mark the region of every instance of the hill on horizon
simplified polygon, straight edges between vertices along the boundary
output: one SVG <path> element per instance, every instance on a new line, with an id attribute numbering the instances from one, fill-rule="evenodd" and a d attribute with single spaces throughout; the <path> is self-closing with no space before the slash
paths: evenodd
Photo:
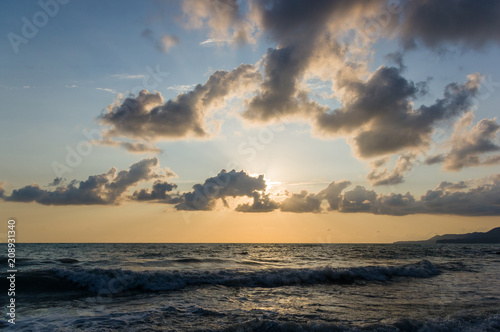
<path id="1" fill-rule="evenodd" d="M 400 244 L 430 244 L 453 243 L 466 243 L 471 244 L 475 243 L 480 244 L 500 244 L 500 226 L 487 232 L 478 232 L 462 234 L 453 234 L 437 235 L 427 240 L 415 241 L 398 241 L 393 243 Z"/>

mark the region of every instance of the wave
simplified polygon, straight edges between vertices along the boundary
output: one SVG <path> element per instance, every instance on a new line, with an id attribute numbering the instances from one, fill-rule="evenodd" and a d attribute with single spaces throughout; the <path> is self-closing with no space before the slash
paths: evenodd
<path id="1" fill-rule="evenodd" d="M 191 257 L 169 258 L 164 256 L 168 256 L 164 253 L 156 252 L 150 253 L 144 253 L 137 256 L 139 258 L 149 259 L 160 258 L 168 258 L 161 261 L 165 263 L 176 264 L 193 264 L 214 263 L 221 263 L 232 262 L 232 260 L 212 258 L 199 258 Z"/>
<path id="2" fill-rule="evenodd" d="M 79 263 L 79 260 L 71 258 L 63 258 L 59 259 L 56 259 L 57 262 L 65 264 L 72 264 Z"/>
<path id="3" fill-rule="evenodd" d="M 276 287 L 298 285 L 337 284 L 348 284 L 373 281 L 384 282 L 399 277 L 428 278 L 441 273 L 430 261 L 424 260 L 414 264 L 395 266 L 374 266 L 343 268 L 335 268 L 329 267 L 310 269 L 270 269 L 254 271 L 225 270 L 207 271 L 194 270 L 184 271 L 134 271 L 115 269 L 54 268 L 40 271 L 26 272 L 18 276 L 18 282 L 25 284 L 35 284 L 43 288 L 38 291 L 49 292 L 54 289 L 61 292 L 61 285 L 67 286 L 71 283 L 74 287 L 98 294 L 115 294 L 127 291 L 165 291 L 178 290 L 189 286 L 216 285 L 231 287 Z"/>
<path id="4" fill-rule="evenodd" d="M 469 316 L 456 316 L 444 318 L 437 318 L 424 320 L 408 319 L 402 319 L 390 324 L 377 324 L 362 326 L 355 326 L 338 323 L 328 322 L 315 322 L 313 321 L 305 323 L 287 322 L 281 322 L 263 319 L 254 319 L 244 322 L 235 324 L 227 328 L 213 331 L 223 331 L 227 332 L 234 331 L 242 332 L 259 331 L 282 331 L 299 332 L 312 331 L 317 332 L 328 331 L 348 332 L 367 331 L 388 332 L 411 331 L 429 331 L 438 332 L 461 331 L 465 332 L 488 331 L 500 331 L 500 314 L 485 317 Z"/>
<path id="5" fill-rule="evenodd" d="M 394 319 L 385 319 L 379 323 L 364 323 L 360 321 L 323 320 L 319 317 L 297 317 L 286 315 L 271 318 L 264 316 L 256 318 L 254 311 L 247 312 L 248 316 L 234 316 L 226 311 L 218 311 L 201 307 L 196 305 L 187 309 L 178 308 L 171 306 L 144 311 L 137 311 L 118 313 L 108 313 L 100 312 L 87 316 L 83 315 L 75 316 L 57 316 L 33 317 L 16 322 L 16 330 L 37 331 L 81 330 L 90 331 L 112 331 L 127 330 L 132 331 L 157 330 L 229 332 L 247 332 L 260 331 L 279 332 L 283 331 L 294 332 L 327 332 L 331 331 L 344 332 L 374 331 L 381 332 L 399 332 L 403 331 L 422 332 L 448 332 L 461 331 L 465 332 L 494 331 L 500 331 L 500 316 L 498 312 L 481 314 L 465 313 L 442 317 L 411 319 L 406 318 Z M 7 322 L 0 320 L 0 329 L 10 327 Z"/>

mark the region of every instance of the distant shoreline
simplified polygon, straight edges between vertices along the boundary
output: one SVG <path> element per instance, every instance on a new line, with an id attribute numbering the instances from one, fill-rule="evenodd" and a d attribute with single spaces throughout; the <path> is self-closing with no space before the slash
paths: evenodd
<path id="1" fill-rule="evenodd" d="M 398 241 L 393 244 L 500 244 L 500 226 L 487 232 L 478 232 L 463 234 L 453 234 L 439 235 L 427 240 L 415 241 Z"/>

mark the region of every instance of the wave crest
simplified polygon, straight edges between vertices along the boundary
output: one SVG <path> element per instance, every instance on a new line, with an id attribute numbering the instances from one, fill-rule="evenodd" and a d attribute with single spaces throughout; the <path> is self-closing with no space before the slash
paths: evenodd
<path id="1" fill-rule="evenodd" d="M 235 270 L 203 271 L 145 271 L 139 272 L 117 269 L 106 270 L 102 269 L 60 269 L 52 270 L 58 277 L 71 282 L 94 293 L 103 294 L 114 294 L 129 290 L 158 291 L 178 290 L 190 286 L 213 285 L 221 285 L 229 287 L 277 287 L 293 285 L 338 284 L 348 284 L 360 281 L 387 281 L 393 278 L 398 277 L 428 278 L 439 274 L 439 270 L 429 261 L 425 260 L 414 264 L 395 266 L 374 266 L 343 268 L 336 268 L 328 267 L 313 269 L 271 269 L 246 272 Z"/>

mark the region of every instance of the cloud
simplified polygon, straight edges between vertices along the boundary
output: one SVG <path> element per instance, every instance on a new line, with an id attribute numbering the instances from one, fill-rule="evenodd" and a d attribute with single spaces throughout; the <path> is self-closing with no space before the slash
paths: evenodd
<path id="1" fill-rule="evenodd" d="M 452 83 L 446 86 L 443 97 L 431 105 L 414 108 L 414 101 L 428 92 L 427 82 L 412 82 L 401 75 L 405 68 L 402 51 L 390 52 L 386 58 L 396 63 L 398 68 L 382 66 L 369 75 L 368 60 L 372 55 L 370 48 L 380 38 L 401 38 L 406 46 L 416 42 L 435 48 L 441 43 L 459 41 L 467 43 L 483 28 L 496 26 L 491 12 L 475 31 L 469 35 L 466 27 L 454 28 L 468 11 L 478 16 L 488 8 L 495 12 L 498 5 L 492 2 L 481 5 L 465 0 L 446 0 L 447 6 L 422 2 L 391 3 L 384 0 L 370 1 L 316 1 L 313 7 L 308 1 L 255 0 L 245 6 L 235 0 L 185 0 L 182 5 L 188 28 L 209 30 L 208 39 L 201 43 L 215 43 L 239 40 L 247 42 L 262 32 L 277 44 L 276 48 L 270 48 L 259 63 L 263 69 L 264 77 L 255 95 L 245 101 L 246 108 L 242 115 L 248 121 L 265 123 L 287 119 L 298 119 L 312 122 L 315 134 L 324 138 L 339 136 L 347 137 L 357 157 L 364 159 L 391 155 L 405 151 L 416 153 L 428 149 L 435 128 L 469 110 L 478 91 L 480 76 L 476 74 L 469 75 L 465 84 Z M 159 137 L 171 139 L 210 136 L 204 121 L 203 107 L 192 106 L 201 98 L 187 99 L 187 120 L 172 124 L 170 130 L 160 121 L 163 133 L 136 122 L 128 127 L 140 129 L 111 128 L 110 133 L 153 139 Z M 310 77 L 331 82 L 332 94 L 342 103 L 341 107 L 331 110 L 309 98 L 305 83 Z M 374 185 L 402 183 L 404 172 L 401 167 L 392 172 L 375 169 L 368 176 Z M 428 26 L 438 29 L 435 42 L 431 41 L 432 31 Z M 147 30 L 142 35 L 153 39 L 153 31 Z M 497 33 L 490 31 L 487 39 L 496 38 Z M 485 162 L 494 163 L 498 160 L 492 157 Z M 412 32 L 412 23 L 418 27 Z M 185 119 L 179 115 L 176 119 Z"/>
<path id="2" fill-rule="evenodd" d="M 393 185 L 398 184 L 404 182 L 404 175 L 412 170 L 414 164 L 416 159 L 416 153 L 402 153 L 398 158 L 396 162 L 395 168 L 390 172 L 387 168 L 380 170 L 381 165 L 376 163 L 373 165 L 374 167 L 367 176 L 367 178 L 371 183 L 372 186 L 387 185 Z"/>
<path id="3" fill-rule="evenodd" d="M 500 155 L 495 155 L 497 156 L 491 156 L 487 157 L 482 161 L 482 165 L 496 165 L 500 163 Z"/>
<path id="4" fill-rule="evenodd" d="M 487 156 L 482 155 L 494 152 L 499 151 L 500 147 L 497 142 L 497 138 L 500 126 L 495 119 L 483 119 L 473 126 L 474 116 L 474 112 L 468 112 L 460 119 L 455 123 L 455 127 L 451 137 L 445 146 L 450 146 L 449 152 L 435 155 L 429 157 L 425 160 L 425 164 L 430 165 L 439 163 L 443 163 L 443 169 L 450 171 L 458 171 L 466 167 L 494 165 L 500 163 L 500 154 Z"/>
<path id="5" fill-rule="evenodd" d="M 281 203 L 273 201 L 271 197 L 265 197 L 265 202 L 253 209 L 251 204 L 240 205 L 236 210 L 242 212 L 268 212 L 276 210 L 278 204 L 280 211 L 299 213 L 306 212 L 315 213 L 322 212 L 321 204 L 326 199 L 329 203 L 328 210 L 343 213 L 364 213 L 399 216 L 414 214 L 442 214 L 468 216 L 500 216 L 500 173 L 491 177 L 477 180 L 460 181 L 455 183 L 443 181 L 433 190 L 429 190 L 423 195 L 416 197 L 410 193 L 402 194 L 396 193 L 378 194 L 373 190 L 367 189 L 359 185 L 350 190 L 343 191 L 350 185 L 349 181 L 332 182 L 329 186 L 316 194 L 305 191 L 291 195 Z M 262 197 L 257 194 L 255 198 L 259 201 Z"/>
<path id="6" fill-rule="evenodd" d="M 373 203 L 377 200 L 377 194 L 372 190 L 368 190 L 363 187 L 358 185 L 352 190 L 345 192 L 340 202 L 339 207 L 339 211 L 344 212 L 371 212 Z"/>
<path id="7" fill-rule="evenodd" d="M 355 40 L 344 37 L 350 31 L 367 35 L 369 26 L 377 25 L 378 29 L 368 42 L 373 43 L 380 37 L 393 37 L 398 25 L 403 28 L 401 37 L 405 40 L 420 38 L 429 46 L 433 46 L 429 38 L 434 36 L 433 29 L 438 29 L 437 40 L 453 40 L 454 35 L 465 42 L 480 32 L 468 34 L 470 30 L 496 26 L 495 16 L 488 12 L 486 23 L 476 24 L 473 29 L 460 25 L 461 19 L 470 9 L 472 15 L 479 15 L 489 9 L 496 13 L 497 4 L 490 2 L 481 5 L 464 0 L 454 0 L 444 1 L 447 5 L 422 2 L 389 3 L 385 1 L 372 1 L 368 4 L 362 1 L 317 1 L 313 7 L 306 1 L 273 1 L 263 0 L 253 2 L 246 17 L 239 13 L 243 10 L 236 1 L 215 1 L 202 4 L 198 1 L 184 1 L 184 10 L 189 16 L 193 27 L 200 28 L 207 24 L 218 36 L 225 35 L 238 20 L 253 20 L 258 28 L 268 34 L 279 45 L 274 49 L 269 49 L 262 60 L 265 78 L 257 94 L 247 102 L 247 108 L 243 114 L 245 119 L 264 123 L 283 119 L 300 117 L 314 120 L 318 134 L 325 136 L 339 135 L 354 136 L 352 142 L 358 157 L 367 158 L 392 154 L 408 149 L 419 150 L 428 147 L 431 135 L 436 125 L 462 113 L 470 107 L 478 88 L 478 74 L 471 75 L 466 83 L 461 85 L 453 83 L 446 87 L 444 97 L 431 105 L 413 109 L 413 101 L 427 92 L 426 82 L 413 83 L 400 74 L 405 69 L 402 52 L 388 53 L 388 58 L 396 63 L 399 68 L 381 67 L 365 81 L 360 79 L 366 72 L 366 62 L 370 52 L 356 49 Z M 309 99 L 308 93 L 299 86 L 306 77 L 319 77 L 325 80 L 332 80 L 333 88 L 343 104 L 341 108 L 330 110 Z M 362 61 L 352 60 L 361 52 L 365 56 Z M 489 38 L 495 38 L 499 33 L 489 31 Z M 418 27 L 413 32 L 413 23 Z M 424 15 L 429 10 L 430 16 Z"/>
<path id="8" fill-rule="evenodd" d="M 337 1 L 323 0 L 315 1 L 314 5 L 307 1 L 267 0 L 257 0 L 253 7 L 255 19 L 258 23 L 258 27 L 269 33 L 273 38 L 281 43 L 289 44 L 297 40 L 304 41 L 315 39 L 320 35 L 327 33 L 334 33 L 339 30 L 354 28 L 361 22 L 364 17 L 375 14 L 377 10 L 383 7 L 386 1 L 371 1 L 369 2 L 357 0 L 347 1 Z"/>
<path id="9" fill-rule="evenodd" d="M 135 191 L 132 196 L 132 200 L 143 201 L 156 201 L 171 204 L 176 204 L 181 202 L 181 199 L 176 195 L 166 194 L 176 188 L 177 188 L 177 184 L 172 184 L 161 180 L 157 180 L 153 185 L 151 191 L 148 189 L 143 189 Z"/>
<path id="10" fill-rule="evenodd" d="M 400 216 L 412 214 L 441 214 L 471 216 L 500 216 L 500 173 L 491 177 L 476 181 L 442 182 L 433 190 L 429 190 L 418 198 L 409 193 L 403 194 L 394 193 L 386 194 L 378 194 L 374 191 L 358 186 L 351 190 L 347 191 L 343 194 L 333 195 L 338 204 L 329 209 L 345 213 L 367 213 Z"/>
<path id="11" fill-rule="evenodd" d="M 463 181 L 461 181 L 454 183 L 446 181 L 443 181 L 438 185 L 437 190 L 448 191 L 453 191 L 465 189 L 469 187 L 469 185 L 467 182 Z"/>
<path id="12" fill-rule="evenodd" d="M 157 158 L 148 158 L 140 161 L 130 166 L 129 170 L 123 170 L 118 172 L 116 168 L 112 168 L 106 173 L 89 176 L 87 180 L 83 181 L 72 180 L 68 186 L 61 186 L 52 191 L 41 189 L 38 184 L 29 185 L 22 188 L 13 190 L 11 195 L 3 197 L 5 201 L 16 202 L 35 202 L 45 205 L 100 205 L 119 204 L 122 196 L 129 188 L 140 182 L 174 176 L 175 174 L 168 169 L 159 169 L 159 162 Z M 56 178 L 53 183 L 58 182 Z"/>
<path id="13" fill-rule="evenodd" d="M 321 204 L 325 199 L 329 205 L 329 210 L 337 210 L 342 199 L 341 192 L 351 184 L 348 180 L 337 181 L 339 182 L 334 181 L 317 194 L 308 193 L 305 189 L 298 193 L 287 194 L 287 198 L 281 202 L 278 202 L 272 199 L 269 194 L 261 194 L 258 192 L 253 193 L 253 204 L 247 204 L 239 205 L 236 209 L 236 211 L 243 212 L 270 212 L 278 209 L 283 212 L 300 213 L 319 213 L 322 209 Z"/>
<path id="14" fill-rule="evenodd" d="M 398 68 L 381 66 L 370 78 L 365 81 L 356 80 L 352 81 L 348 80 L 341 83 L 347 95 L 342 107 L 319 115 L 316 122 L 316 127 L 319 132 L 324 135 L 354 134 L 353 142 L 356 154 L 362 158 L 368 158 L 390 154 L 409 149 L 420 149 L 429 145 L 434 126 L 442 122 L 453 118 L 469 110 L 473 103 L 473 99 L 478 93 L 480 78 L 480 74 L 470 74 L 464 84 L 452 83 L 446 86 L 443 98 L 436 100 L 434 104 L 427 106 L 423 105 L 417 109 L 413 108 L 412 100 L 418 97 L 421 92 L 426 90 L 426 84 L 422 82 L 416 84 L 402 77 Z"/>
<path id="15" fill-rule="evenodd" d="M 467 191 L 460 191 L 454 189 L 438 187 L 434 190 L 429 190 L 426 194 L 421 196 L 416 208 L 416 213 L 441 214 L 448 214 L 472 216 L 489 216 L 500 215 L 500 174 L 498 174 L 486 179 L 486 183 L 479 184 L 471 188 Z"/>
<path id="16" fill-rule="evenodd" d="M 400 38 L 406 48 L 414 47 L 419 43 L 434 49 L 449 45 L 457 45 L 465 47 L 478 49 L 492 43 L 500 43 L 500 22 L 498 18 L 500 14 L 500 3 L 495 0 L 484 0 L 480 1 L 468 0 L 442 0 L 440 1 L 406 1 L 402 13 L 399 30 Z"/>
<path id="17" fill-rule="evenodd" d="M 230 44 L 232 41 L 232 39 L 218 39 L 210 38 L 206 40 L 201 42 L 200 43 L 201 46 L 220 46 L 226 44 Z"/>
<path id="18" fill-rule="evenodd" d="M 167 87 L 167 90 L 173 90 L 177 92 L 178 93 L 185 92 L 191 90 L 196 87 L 197 84 L 191 84 L 189 85 L 175 85 Z"/>
<path id="19" fill-rule="evenodd" d="M 313 194 L 308 194 L 307 190 L 303 190 L 297 194 L 293 194 L 282 202 L 280 206 L 281 211 L 288 212 L 300 213 L 307 212 L 320 212 L 321 199 L 317 196 Z"/>
<path id="20" fill-rule="evenodd" d="M 195 29 L 202 29 L 209 32 L 209 41 L 225 41 L 231 43 L 242 44 L 255 42 L 255 35 L 256 30 L 255 23 L 248 17 L 246 17 L 240 13 L 241 9 L 237 0 L 183 0 L 182 9 L 186 18 L 185 27 Z"/>
<path id="21" fill-rule="evenodd" d="M 340 193 L 346 188 L 351 185 L 351 182 L 347 180 L 343 180 L 341 181 L 334 181 L 327 186 L 326 188 L 319 192 L 317 196 L 322 199 L 326 199 L 329 205 L 329 210 L 338 210 L 339 206 L 341 202 L 341 198 Z"/>
<path id="22" fill-rule="evenodd" d="M 176 46 L 179 42 L 179 40 L 177 36 L 166 34 L 164 35 L 159 38 L 156 37 L 154 32 L 150 29 L 148 28 L 144 30 L 143 31 L 141 35 L 146 39 L 152 42 L 156 49 L 161 52 L 164 53 L 168 53 L 172 47 Z"/>
<path id="23" fill-rule="evenodd" d="M 100 140 L 92 141 L 92 143 L 101 144 L 99 145 L 117 146 L 121 147 L 132 153 L 162 153 L 163 151 L 154 145 L 149 144 L 145 143 L 135 142 L 130 142 L 116 141 L 108 139 L 103 139 L 105 140 Z"/>
<path id="24" fill-rule="evenodd" d="M 387 54 L 385 57 L 387 60 L 391 61 L 397 65 L 400 72 L 405 71 L 407 67 L 404 63 L 403 54 L 402 52 L 398 51 L 394 52 L 392 52 Z"/>
<path id="25" fill-rule="evenodd" d="M 244 93 L 253 88 L 255 83 L 259 81 L 261 76 L 252 65 L 241 65 L 230 72 L 219 70 L 212 74 L 204 85 L 199 84 L 191 91 L 179 94 L 176 98 L 164 102 L 163 98 L 159 92 L 150 92 L 144 89 L 136 97 L 130 97 L 109 106 L 107 112 L 99 117 L 99 121 L 103 125 L 112 127 L 105 133 L 105 137 L 120 136 L 147 140 L 160 139 L 176 139 L 189 137 L 202 138 L 210 135 L 205 122 L 210 109 L 223 106 L 224 100 L 233 96 Z"/>
<path id="26" fill-rule="evenodd" d="M 130 80 L 141 79 L 145 78 L 145 75 L 141 74 L 128 74 L 122 73 L 124 74 L 114 74 L 110 76 L 121 80 Z"/>
<path id="27" fill-rule="evenodd" d="M 429 165 L 437 164 L 438 163 L 442 163 L 444 160 L 446 155 L 444 154 L 438 154 L 430 156 L 429 157 L 425 159 L 424 164 Z"/>
<path id="28" fill-rule="evenodd" d="M 235 209 L 235 211 L 242 212 L 252 213 L 265 212 L 270 212 L 278 209 L 280 205 L 275 201 L 271 199 L 269 194 L 262 194 L 258 192 L 253 192 L 252 196 L 253 200 L 252 204 L 247 203 L 238 205 Z"/>
<path id="29" fill-rule="evenodd" d="M 178 210 L 214 210 L 217 200 L 221 199 L 226 207 L 228 205 L 225 199 L 228 197 L 238 197 L 242 196 L 253 197 L 257 191 L 264 191 L 266 188 L 265 180 L 263 175 L 253 177 L 243 171 L 237 172 L 233 170 L 229 172 L 223 170 L 214 177 L 209 178 L 202 184 L 197 184 L 193 186 L 193 191 L 182 194 L 183 202 L 174 207 Z M 243 206 L 239 209 L 251 209 L 249 206 L 245 207 Z M 259 199 L 266 199 L 259 197 L 257 199 L 259 204 Z"/>
<path id="30" fill-rule="evenodd" d="M 316 213 L 323 212 L 323 202 L 328 201 L 328 210 L 343 213 L 364 213 L 399 216 L 414 214 L 442 214 L 468 216 L 500 216 L 500 174 L 481 179 L 455 182 L 442 181 L 434 190 L 429 190 L 418 198 L 408 192 L 404 194 L 396 193 L 378 194 L 373 190 L 365 188 L 359 185 L 350 190 L 345 190 L 351 184 L 347 180 L 331 182 L 326 188 L 315 194 L 304 190 L 298 193 L 288 194 L 286 199 L 281 202 L 276 201 L 271 194 L 266 193 L 266 182 L 263 175 L 251 176 L 243 171 L 222 171 L 214 177 L 209 178 L 202 184 L 195 184 L 192 191 L 180 194 L 171 192 L 178 187 L 163 179 L 176 175 L 168 169 L 159 169 L 158 158 L 149 158 L 131 165 L 129 169 L 118 172 L 112 167 L 107 173 L 91 176 L 85 181 L 72 180 L 68 186 L 60 186 L 53 190 L 46 190 L 35 184 L 16 189 L 9 195 L 5 195 L 4 184 L 0 182 L 0 197 L 9 202 L 35 202 L 46 205 L 116 205 L 127 199 L 138 202 L 157 202 L 174 205 L 177 210 L 194 210 L 207 211 L 214 210 L 219 199 L 228 208 L 227 197 L 252 197 L 252 203 L 240 204 L 233 210 L 240 212 L 269 212 L 277 210 L 294 213 Z M 151 189 L 136 190 L 132 195 L 124 195 L 128 190 L 140 182 L 155 180 Z"/>
<path id="31" fill-rule="evenodd" d="M 161 49 L 164 53 L 168 53 L 172 47 L 173 47 L 179 43 L 179 39 L 175 36 L 171 35 L 163 35 L 160 40 L 160 45 Z"/>
<path id="32" fill-rule="evenodd" d="M 108 92 L 113 94 L 117 94 L 116 90 L 108 88 L 102 88 L 98 87 L 95 89 L 102 91 Z"/>
<path id="33" fill-rule="evenodd" d="M 246 119 L 255 121 L 266 122 L 273 120 L 278 120 L 299 113 L 303 115 L 313 114 L 319 110 L 320 106 L 316 103 L 308 99 L 307 93 L 299 88 L 299 79 L 306 69 L 307 63 L 303 58 L 303 54 L 292 47 L 277 49 L 269 49 L 263 60 L 266 78 L 262 84 L 259 93 L 249 101 L 247 109 L 243 115 Z"/>
<path id="34" fill-rule="evenodd" d="M 58 186 L 64 181 L 66 180 L 60 177 L 56 177 L 48 186 Z"/>
<path id="35" fill-rule="evenodd" d="M 499 151 L 500 147 L 495 141 L 500 128 L 499 124 L 496 123 L 495 119 L 484 119 L 480 121 L 473 127 L 474 114 L 471 111 L 456 123 L 455 128 L 450 141 L 451 149 L 449 153 L 443 158 L 443 169 L 448 170 L 457 171 L 465 167 L 495 164 L 499 158 L 500 155 L 487 157 L 486 159 L 481 159 L 482 154 Z"/>
<path id="36" fill-rule="evenodd" d="M 315 117 L 318 112 L 324 112 L 324 107 L 309 99 L 307 91 L 301 88 L 303 81 L 313 77 L 317 77 L 325 81 L 333 80 L 340 71 L 355 72 L 361 72 L 366 67 L 353 60 L 353 54 L 349 52 L 349 45 L 341 37 L 343 33 L 356 26 L 362 19 L 363 15 L 368 15 L 381 6 L 382 1 L 372 1 L 368 3 L 360 1 L 316 1 L 314 5 L 304 1 L 254 1 L 252 8 L 254 18 L 259 28 L 268 33 L 279 45 L 274 49 L 269 49 L 262 60 L 265 75 L 265 79 L 258 94 L 249 101 L 247 109 L 243 115 L 247 120 L 261 122 L 277 121 L 286 118 L 302 117 L 308 120 Z"/>

